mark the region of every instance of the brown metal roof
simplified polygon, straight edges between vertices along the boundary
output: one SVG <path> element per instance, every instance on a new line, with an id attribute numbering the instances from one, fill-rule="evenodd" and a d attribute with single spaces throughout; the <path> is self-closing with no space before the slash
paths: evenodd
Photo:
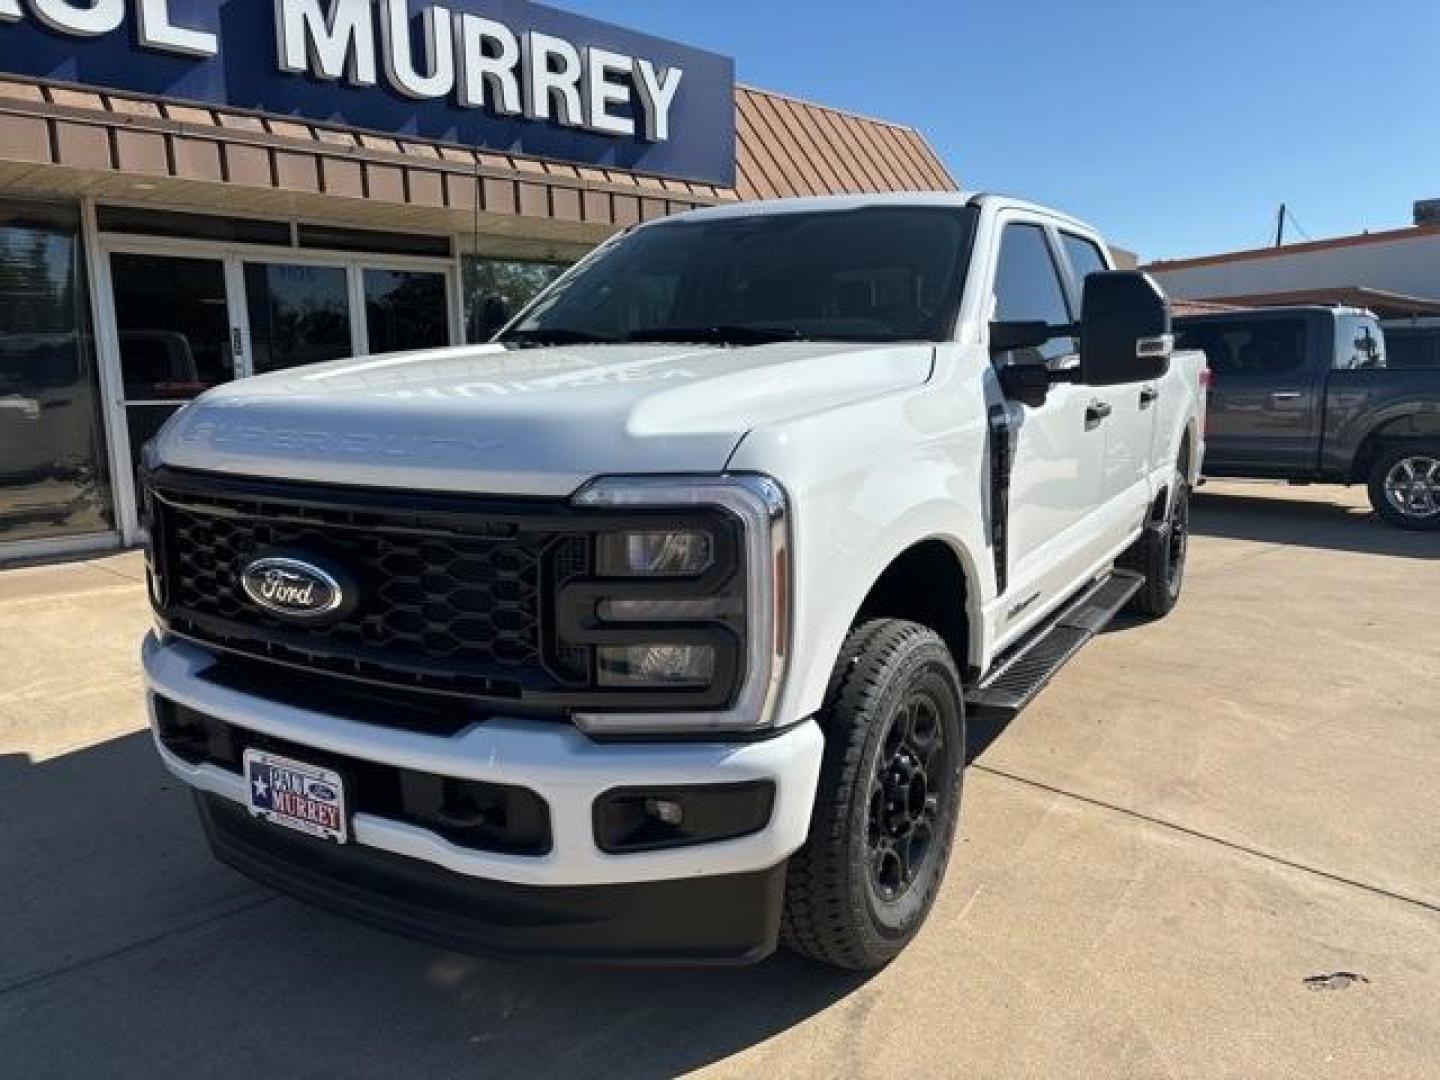
<path id="1" fill-rule="evenodd" d="M 865 117 L 751 87 L 737 87 L 737 195 L 743 199 L 878 192 L 956 190 L 956 182 L 923 136 L 912 128 Z"/>
<path id="2" fill-rule="evenodd" d="M 268 213 L 282 206 L 291 212 L 462 230 L 481 217 L 489 228 L 515 230 L 505 220 L 545 218 L 556 236 L 575 243 L 593 242 L 620 227 L 721 201 L 826 194 L 956 189 L 956 184 L 922 136 L 914 130 L 747 87 L 737 88 L 737 179 L 734 189 L 321 125 L 293 119 L 33 82 L 0 79 L 0 187 L 212 206 L 222 189 L 226 207 Z"/>

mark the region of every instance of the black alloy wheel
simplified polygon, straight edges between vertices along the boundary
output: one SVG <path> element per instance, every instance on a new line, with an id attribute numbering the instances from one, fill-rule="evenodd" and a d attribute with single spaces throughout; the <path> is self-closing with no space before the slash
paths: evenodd
<path id="1" fill-rule="evenodd" d="M 893 904 L 900 900 L 927 871 L 937 849 L 936 839 L 940 830 L 941 794 L 950 763 L 940 705 L 928 689 L 916 689 L 892 712 L 871 779 L 867 839 L 870 855 L 870 884 L 880 903 Z M 932 774 L 939 785 L 932 785 Z"/>

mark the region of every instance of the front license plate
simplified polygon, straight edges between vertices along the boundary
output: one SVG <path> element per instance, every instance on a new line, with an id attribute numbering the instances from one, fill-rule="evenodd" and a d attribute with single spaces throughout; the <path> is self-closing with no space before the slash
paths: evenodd
<path id="1" fill-rule="evenodd" d="M 244 755 L 244 771 L 248 787 L 250 812 L 273 823 L 317 837 L 343 843 L 347 840 L 344 784 L 340 776 L 333 771 L 250 748 Z"/>

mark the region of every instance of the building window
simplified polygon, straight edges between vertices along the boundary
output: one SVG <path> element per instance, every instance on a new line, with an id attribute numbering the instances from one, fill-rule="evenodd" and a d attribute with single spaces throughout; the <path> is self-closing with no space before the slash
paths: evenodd
<path id="1" fill-rule="evenodd" d="M 106 532 L 114 528 L 112 500 L 78 212 L 74 207 L 0 200 L 0 543 Z"/>
<path id="2" fill-rule="evenodd" d="M 465 311 L 466 339 L 470 344 L 487 342 L 542 290 L 559 277 L 568 267 L 563 264 L 549 262 L 505 260 L 466 256 L 463 262 L 463 280 Z"/>
<path id="3" fill-rule="evenodd" d="M 285 221 L 239 218 L 119 206 L 102 206 L 97 208 L 97 227 L 100 232 L 290 247 L 293 242 L 290 224 Z"/>

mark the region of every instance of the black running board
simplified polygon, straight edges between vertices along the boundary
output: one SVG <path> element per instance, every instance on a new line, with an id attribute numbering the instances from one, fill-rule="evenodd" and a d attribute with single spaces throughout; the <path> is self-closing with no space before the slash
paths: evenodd
<path id="1" fill-rule="evenodd" d="M 1071 658 L 1111 621 L 1143 584 L 1143 576 L 1132 571 L 1116 569 L 1093 583 L 1063 607 L 1025 641 L 1002 658 L 987 676 L 967 697 L 967 714 L 973 718 L 1008 720 L 1024 708 Z"/>

